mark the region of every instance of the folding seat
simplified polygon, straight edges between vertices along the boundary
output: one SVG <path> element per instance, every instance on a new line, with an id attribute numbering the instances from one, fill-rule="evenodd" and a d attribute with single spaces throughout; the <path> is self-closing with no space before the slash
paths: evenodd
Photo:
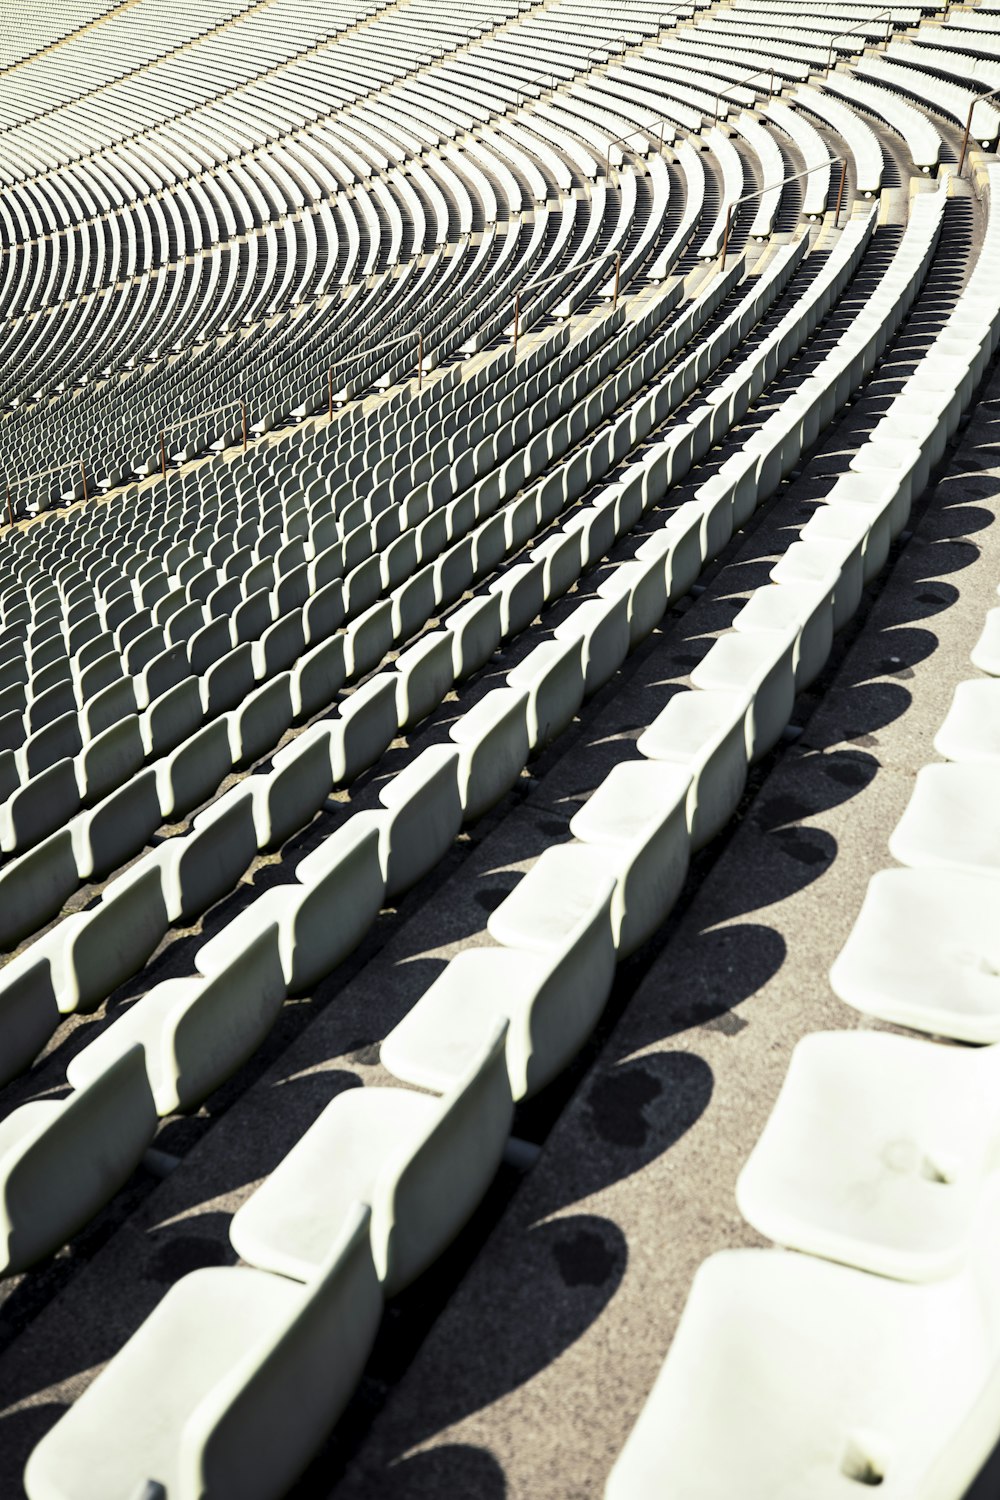
<path id="1" fill-rule="evenodd" d="M 395 641 L 407 640 L 424 627 L 435 611 L 435 571 L 433 563 L 428 563 L 415 573 L 394 591 L 391 604 L 392 612 L 393 637 Z"/>
<path id="2" fill-rule="evenodd" d="M 990 1047 L 974 1053 L 895 1035 L 845 1032 L 810 1035 L 797 1044 L 779 1098 L 736 1186 L 741 1213 L 764 1235 L 783 1245 L 909 1282 L 937 1279 L 960 1271 L 969 1254 L 979 1215 L 996 1190 L 995 1141 L 1000 1121 L 995 1100 L 1000 1051 Z"/>
<path id="3" fill-rule="evenodd" d="M 166 641 L 162 626 L 154 624 L 130 641 L 124 651 L 123 659 L 125 672 L 130 675 L 136 674 L 157 657 L 165 649 Z"/>
<path id="4" fill-rule="evenodd" d="M 344 582 L 338 578 L 333 578 L 314 592 L 304 607 L 303 616 L 304 631 L 306 644 L 313 645 L 328 638 L 337 630 L 346 617 L 350 617 L 359 611 L 347 609 L 347 595 Z"/>
<path id="5" fill-rule="evenodd" d="M 78 880 L 71 831 L 63 828 L 0 869 L 0 945 L 8 950 L 55 916 L 78 885 Z"/>
<path id="6" fill-rule="evenodd" d="M 43 939 L 51 961 L 53 983 L 59 1009 L 64 1013 L 93 1010 L 120 984 L 140 970 L 167 931 L 168 923 L 157 870 L 138 867 L 128 871 L 107 887 L 99 903 L 82 912 L 70 914 Z"/>
<path id="7" fill-rule="evenodd" d="M 387 671 L 375 675 L 341 702 L 337 719 L 333 719 L 332 755 L 335 785 L 346 785 L 376 761 L 396 737 L 398 730 L 396 695 L 396 673 Z"/>
<path id="8" fill-rule="evenodd" d="M 242 782 L 232 788 L 195 818 L 192 831 L 184 836 L 174 836 L 158 846 L 148 858 L 159 871 L 168 920 L 173 925 L 190 926 L 214 903 L 233 891 L 256 855 L 258 847 L 253 789 L 249 782 Z"/>
<path id="9" fill-rule="evenodd" d="M 565 619 L 555 627 L 554 636 L 558 642 L 579 637 L 583 647 L 584 697 L 590 696 L 616 673 L 626 658 L 630 649 L 629 593 L 623 592 L 616 597 L 587 599 L 578 604 Z"/>
<path id="10" fill-rule="evenodd" d="M 496 803 L 517 781 L 529 758 L 528 690 L 505 687 L 490 691 L 450 726 L 449 735 L 459 748 L 458 779 L 463 821 L 473 822 Z"/>
<path id="11" fill-rule="evenodd" d="M 874 875 L 852 932 L 831 969 L 829 982 L 837 995 L 854 1008 L 912 1029 L 976 1044 L 1000 1040 L 1000 929 L 997 919 L 1000 879 L 951 869 L 891 869 Z"/>
<path id="12" fill-rule="evenodd" d="M 39 1099 L 14 1109 L 0 1125 L 0 1180 L 4 1207 L 0 1228 L 0 1275 L 17 1274 L 65 1244 L 128 1179 L 154 1135 L 157 1123 L 141 1048 L 133 1047 L 63 1100 Z"/>
<path id="13" fill-rule="evenodd" d="M 834 579 L 829 577 L 816 585 L 789 583 L 766 585 L 755 590 L 748 601 L 732 620 L 732 628 L 737 631 L 773 630 L 781 633 L 796 632 L 792 660 L 796 693 L 808 685 L 823 669 L 832 648 Z"/>
<path id="14" fill-rule="evenodd" d="M 272 922 L 277 926 L 280 955 L 286 988 L 290 994 L 306 993 L 328 974 L 361 942 L 384 904 L 385 884 L 379 847 L 380 829 L 376 815 L 355 813 L 298 864 L 295 883 L 268 889 L 235 920 L 250 935 L 262 924 Z"/>
<path id="15" fill-rule="evenodd" d="M 453 665 L 456 680 L 467 677 L 484 665 L 499 645 L 502 633 L 502 601 L 498 593 L 490 593 L 472 598 L 444 618 L 443 625 L 450 632 L 453 642 Z"/>
<path id="16" fill-rule="evenodd" d="M 563 1068 L 591 1033 L 610 991 L 616 961 L 609 914 L 616 881 L 606 870 L 603 852 L 577 845 L 550 847 L 490 917 L 487 929 L 502 948 L 477 947 L 460 952 L 381 1045 L 382 1064 L 403 1081 L 445 1093 L 468 1068 L 474 1049 L 491 1019 L 508 1018 L 507 1067 L 515 1102 L 539 1090 Z"/>
<path id="17" fill-rule="evenodd" d="M 231 617 L 227 614 L 211 620 L 193 635 L 187 642 L 187 652 L 192 672 L 199 676 L 203 676 L 213 664 L 217 662 L 234 647 Z"/>
<path id="18" fill-rule="evenodd" d="M 234 766 L 250 764 L 274 748 L 291 725 L 293 715 L 290 674 L 283 672 L 246 695 L 240 705 L 227 714 L 230 732 L 230 744 Z"/>
<path id="19" fill-rule="evenodd" d="M 489 593 L 498 595 L 501 601 L 501 630 L 504 637 L 515 636 L 528 627 L 545 605 L 544 586 L 545 564 L 543 557 L 532 561 L 514 564 L 506 569 L 489 587 Z"/>
<path id="20" fill-rule="evenodd" d="M 145 753 L 138 715 L 132 715 L 122 719 L 90 740 L 76 758 L 75 767 L 79 798 L 84 804 L 96 802 L 128 780 L 143 764 Z"/>
<path id="21" fill-rule="evenodd" d="M 63 759 L 16 787 L 0 808 L 0 850 L 10 853 L 32 847 L 67 822 L 79 808 L 80 798 L 73 760 Z"/>
<path id="22" fill-rule="evenodd" d="M 68 675 L 68 660 L 67 662 L 67 676 L 39 692 L 38 696 L 29 696 L 25 716 L 25 727 L 29 737 L 36 735 L 47 726 L 63 716 L 75 713 L 77 705 L 73 684 Z"/>
<path id="23" fill-rule="evenodd" d="M 525 689 L 528 693 L 528 728 L 532 751 L 536 753 L 565 729 L 571 722 L 582 703 L 584 690 L 583 643 L 581 638 L 543 641 L 507 674 L 508 686 Z"/>
<path id="24" fill-rule="evenodd" d="M 371 1348 L 382 1312 L 382 1297 L 372 1259 L 368 1206 L 353 1204 L 317 1272 L 306 1285 L 246 1267 L 213 1267 L 195 1271 L 177 1282 L 126 1344 L 34 1450 L 24 1475 L 29 1500 L 104 1500 L 141 1493 L 152 1477 L 176 1500 L 191 1500 L 207 1491 L 261 1500 L 287 1492 L 349 1401 Z M 173 1399 L 166 1413 L 161 1398 L 162 1369 L 171 1369 Z"/>
<path id="25" fill-rule="evenodd" d="M 233 766 L 227 722 L 219 719 L 203 726 L 176 748 L 160 759 L 154 768 L 162 816 L 166 820 L 176 821 L 205 801 L 232 771 Z"/>
<path id="26" fill-rule="evenodd" d="M 914 868 L 946 869 L 1000 876 L 1000 806 L 996 795 L 997 773 L 993 764 L 968 764 L 927 765 L 918 772 L 908 805 L 889 838 L 889 851 L 899 863 Z"/>
<path id="27" fill-rule="evenodd" d="M 381 599 L 371 605 L 349 622 L 343 633 L 343 652 L 347 674 L 352 677 L 362 676 L 377 666 L 391 650 L 393 641 L 392 600 Z"/>
<path id="28" fill-rule="evenodd" d="M 397 1088 L 350 1089 L 338 1095 L 232 1221 L 231 1238 L 242 1258 L 252 1264 L 307 1283 L 338 1236 L 355 1198 L 372 1201 L 371 1236 L 376 1270 L 387 1296 L 393 1296 L 412 1282 L 452 1240 L 471 1215 L 497 1172 L 510 1129 L 512 1104 L 504 1057 L 506 1022 L 491 1025 L 464 1075 L 439 1099 Z"/>
<path id="29" fill-rule="evenodd" d="M 934 748 L 946 759 L 964 764 L 981 763 L 994 765 L 1000 761 L 1000 683 L 992 679 L 974 679 L 958 683 L 948 713 L 934 739 Z"/>
<path id="30" fill-rule="evenodd" d="M 190 675 L 157 698 L 140 715 L 140 725 L 146 755 L 157 757 L 172 750 L 200 726 L 204 718 L 199 679 Z"/>
<path id="31" fill-rule="evenodd" d="M 396 658 L 395 667 L 400 677 L 397 689 L 397 712 L 399 729 L 405 729 L 418 722 L 440 705 L 454 684 L 453 639 L 448 630 L 438 630 L 424 635 L 411 647 Z"/>
<path id="32" fill-rule="evenodd" d="M 731 690 L 697 690 L 677 693 L 639 738 L 636 747 L 647 759 L 675 763 L 692 774 L 687 800 L 687 817 L 693 850 L 701 848 L 725 826 L 738 804 L 747 778 L 748 763 L 746 722 L 750 707 L 750 696 L 745 687 Z"/>
<path id="33" fill-rule="evenodd" d="M 159 1117 L 195 1109 L 251 1056 L 272 1026 L 285 997 L 276 926 L 270 924 L 237 949 L 229 941 L 226 928 L 196 954 L 199 976 L 161 981 L 130 1007 L 71 1060 L 66 1073 L 72 1087 L 81 1087 L 138 1042 L 144 1047 L 147 1073 Z M 202 964 L 213 971 L 203 976 Z"/>
<path id="34" fill-rule="evenodd" d="M 192 673 L 186 641 L 175 645 L 167 646 L 133 676 L 136 702 L 140 709 L 144 709 L 175 687 Z"/>
<path id="35" fill-rule="evenodd" d="M 346 618 L 351 619 L 366 609 L 378 599 L 381 589 L 381 560 L 376 556 L 367 556 L 353 567 L 345 554 L 345 577 L 343 581 L 343 599 Z"/>
<path id="36" fill-rule="evenodd" d="M 393 898 L 411 887 L 441 858 L 460 831 L 463 810 L 458 781 L 459 753 L 452 745 L 435 745 L 427 748 L 407 767 L 381 788 L 379 798 L 387 813 L 379 815 L 380 849 L 387 896 Z"/>
<path id="37" fill-rule="evenodd" d="M 83 747 L 78 716 L 75 709 L 62 715 L 27 737 L 15 750 L 15 759 L 22 783 L 62 759 L 75 756 Z"/>
<path id="38" fill-rule="evenodd" d="M 619 763 L 606 777 L 570 822 L 570 833 L 586 845 L 602 852 L 617 885 L 611 909 L 614 943 L 620 959 L 637 949 L 666 918 L 687 876 L 690 846 L 686 806 L 692 776 L 687 768 L 665 762 L 643 761 Z"/>
<path id="39" fill-rule="evenodd" d="M 996 1441 L 1000 1356 L 995 1337 L 997 1282 L 991 1255 L 984 1250 L 959 1275 L 928 1285 L 909 1285 L 781 1250 L 738 1250 L 716 1253 L 699 1268 L 669 1354 L 605 1487 L 606 1500 L 658 1500 L 664 1493 L 719 1499 L 738 1494 L 746 1500 L 767 1500 L 781 1492 L 827 1500 L 860 1486 L 879 1487 L 887 1500 L 932 1500 L 933 1495 L 964 1495 Z M 727 1441 L 719 1443 L 718 1412 L 728 1413 Z"/>
<path id="40" fill-rule="evenodd" d="M 345 655 L 345 635 L 342 633 L 320 641 L 298 658 L 291 671 L 291 684 L 293 711 L 295 720 L 307 718 L 330 705 L 347 678 Z"/>
<path id="41" fill-rule="evenodd" d="M 212 665 L 201 677 L 200 686 L 203 711 L 206 718 L 210 719 L 235 707 L 242 702 L 255 686 L 253 666 L 253 648 L 249 641 L 236 646 Z"/>
<path id="42" fill-rule="evenodd" d="M 790 720 L 795 696 L 795 684 L 792 663 L 798 632 L 793 629 L 737 631 L 719 637 L 690 675 L 695 688 L 730 691 L 749 690 L 750 706 L 746 718 L 746 753 L 751 762 L 759 758 L 773 746 Z"/>

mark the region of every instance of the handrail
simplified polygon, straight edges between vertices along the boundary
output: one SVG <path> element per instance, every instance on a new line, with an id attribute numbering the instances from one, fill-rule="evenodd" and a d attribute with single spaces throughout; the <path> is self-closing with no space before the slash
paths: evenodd
<path id="1" fill-rule="evenodd" d="M 658 150 L 662 154 L 664 143 L 664 128 L 666 124 L 673 124 L 665 117 L 653 119 L 645 125 L 638 126 L 633 130 L 620 135 L 609 137 L 608 143 L 605 154 L 605 175 L 610 175 L 611 164 L 610 159 L 610 152 L 613 145 L 627 145 L 636 136 L 646 136 L 650 131 L 652 127 L 659 125 Z"/>
<path id="2" fill-rule="evenodd" d="M 718 117 L 720 100 L 727 97 L 734 89 L 739 88 L 765 75 L 769 75 L 768 98 L 773 97 L 774 91 L 775 67 L 771 65 L 757 70 L 743 78 L 731 81 L 728 85 L 716 92 L 713 113 L 713 126 L 718 125 Z"/>
<path id="3" fill-rule="evenodd" d="M 565 276 L 606 260 L 606 254 L 598 254 L 583 261 L 578 262 L 537 281 L 529 281 L 525 287 L 517 289 L 514 302 L 513 327 L 513 347 L 516 355 L 519 333 L 522 292 L 536 291 L 560 280 Z M 615 276 L 612 309 L 616 308 L 620 291 L 621 251 L 616 251 L 615 256 Z"/>
<path id="4" fill-rule="evenodd" d="M 12 485 L 4 474 L 4 482 L 9 524 L 12 528 L 15 522 L 11 497 L 11 491 L 32 483 L 36 480 L 70 471 L 78 464 L 82 481 L 84 502 L 88 499 L 86 467 L 86 457 L 76 460 L 71 460 L 43 471 L 39 471 L 15 480 Z"/>
<path id="5" fill-rule="evenodd" d="M 977 105 L 983 103 L 1000 94 L 1000 88 L 996 88 L 986 93 L 976 96 L 970 104 L 965 126 L 959 164 L 956 176 L 961 177 L 965 162 L 974 111 Z"/>
<path id="6" fill-rule="evenodd" d="M 842 199 L 846 178 L 847 160 L 846 156 L 831 156 L 825 161 L 803 171 L 790 174 L 776 183 L 766 184 L 745 194 L 727 206 L 726 218 L 720 258 L 724 265 L 728 246 L 732 214 L 740 205 L 778 187 L 783 187 L 786 183 L 806 177 L 831 166 L 839 161 L 842 167 L 840 178 L 835 215 L 835 227 L 839 228 L 839 222 Z"/>
<path id="7" fill-rule="evenodd" d="M 827 73 L 831 70 L 834 47 L 835 43 L 863 29 L 870 22 L 881 18 L 888 17 L 885 40 L 888 44 L 893 28 L 893 11 L 889 8 L 875 12 L 870 16 L 863 18 L 854 25 L 832 35 L 829 45 L 826 66 Z"/>
<path id="8" fill-rule="evenodd" d="M 194 413 L 190 419 L 172 424 L 161 428 L 159 436 L 161 475 L 166 478 L 167 466 L 165 439 L 166 435 L 171 432 L 190 429 L 196 421 L 239 408 L 241 412 L 242 444 L 243 453 L 248 450 L 248 408 L 246 398 L 241 398 L 213 409 Z"/>

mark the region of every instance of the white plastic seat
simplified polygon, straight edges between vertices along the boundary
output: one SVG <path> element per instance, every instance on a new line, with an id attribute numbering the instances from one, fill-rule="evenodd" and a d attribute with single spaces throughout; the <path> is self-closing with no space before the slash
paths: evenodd
<path id="1" fill-rule="evenodd" d="M 395 1294 L 416 1278 L 456 1234 L 474 1210 L 498 1168 L 510 1128 L 513 1106 L 504 1058 L 506 1022 L 493 1023 L 466 1072 L 442 1098 L 394 1088 L 360 1088 L 343 1091 L 330 1104 L 231 1221 L 231 1240 L 243 1259 L 256 1266 L 307 1282 L 326 1256 L 355 1200 L 372 1204 L 371 1236 L 376 1270 L 387 1297 Z"/>
<path id="2" fill-rule="evenodd" d="M 654 932 L 668 914 L 684 882 L 688 869 L 690 842 L 687 824 L 687 796 L 691 781 L 690 772 L 682 766 L 648 760 L 618 764 L 571 820 L 570 829 L 575 838 L 605 854 L 609 871 L 617 878 L 611 910 L 615 946 L 620 958 L 634 951 Z"/>
<path id="3" fill-rule="evenodd" d="M 958 683 L 949 711 L 934 740 L 934 748 L 948 760 L 962 763 L 987 762 L 994 764 L 1000 762 L 1000 681 L 989 679 L 974 679 Z"/>
<path id="4" fill-rule="evenodd" d="M 764 1235 L 782 1245 L 837 1260 L 877 1274 L 915 1281 L 940 1278 L 961 1270 L 981 1206 L 998 1188 L 996 1149 L 1000 1128 L 1000 1049 L 971 1051 L 894 1035 L 855 1031 L 809 1035 L 797 1044 L 779 1098 L 737 1184 L 737 1202 L 745 1218 Z"/>
<path id="5" fill-rule="evenodd" d="M 551 640 L 540 643 L 507 676 L 508 686 L 528 692 L 528 731 L 532 750 L 536 752 L 560 734 L 569 724 L 580 707 L 584 694 L 583 647 L 581 638 L 565 640 Z"/>
<path id="6" fill-rule="evenodd" d="M 699 1268 L 666 1361 L 606 1484 L 605 1500 L 734 1500 L 792 1500 L 834 1500 L 876 1486 L 885 1500 L 936 1500 L 963 1495 L 997 1439 L 1000 1366 L 995 1252 L 954 1278 L 918 1287 L 780 1250 L 736 1250 L 715 1254 Z"/>
<path id="7" fill-rule="evenodd" d="M 128 1179 L 153 1137 L 158 1122 L 146 1074 L 142 1047 L 132 1045 L 92 1074 L 80 1088 L 64 1099 L 37 1099 L 15 1108 L 0 1125 L 0 1275 L 15 1274 L 63 1245 Z"/>
<path id="8" fill-rule="evenodd" d="M 246 1267 L 215 1267 L 194 1271 L 173 1286 L 150 1315 L 31 1454 L 24 1476 L 29 1500 L 132 1500 L 154 1478 L 173 1500 L 198 1500 L 206 1494 L 239 1495 L 244 1500 L 271 1500 L 285 1492 L 310 1459 L 350 1398 L 374 1341 L 383 1303 L 371 1256 L 368 1207 L 356 1203 L 348 1213 L 327 1257 L 307 1285 Z"/>
<path id="9" fill-rule="evenodd" d="M 889 839 L 889 851 L 899 863 L 913 868 L 930 867 L 1000 876 L 1000 800 L 997 796 L 1000 772 L 994 764 L 951 764 L 926 766 L 919 770 L 909 803 Z"/>
<path id="10" fill-rule="evenodd" d="M 750 705 L 750 695 L 742 690 L 701 690 L 677 693 L 637 741 L 638 751 L 650 760 L 676 763 L 690 770 L 691 779 L 687 799 L 687 819 L 693 849 L 701 848 L 723 828 L 737 807 L 747 779 L 746 720 Z"/>
<path id="11" fill-rule="evenodd" d="M 463 811 L 459 787 L 459 751 L 453 745 L 430 745 L 407 767 L 381 788 L 378 796 L 387 812 L 381 819 L 380 849 L 387 896 L 391 898 L 410 888 L 441 858 L 460 831 Z"/>
<path id="12" fill-rule="evenodd" d="M 472 822 L 494 805 L 516 782 L 529 759 L 528 690 L 506 687 L 492 690 L 452 724 L 448 735 L 459 747 L 458 779 L 463 821 Z"/>
<path id="13" fill-rule="evenodd" d="M 791 718 L 795 695 L 793 657 L 799 632 L 793 627 L 785 630 L 760 630 L 734 631 L 719 637 L 691 674 L 691 682 L 699 688 L 733 691 L 749 689 L 751 701 L 746 718 L 746 753 L 751 762 L 763 755 L 775 744 Z"/>
<path id="14" fill-rule="evenodd" d="M 892 870 L 875 874 L 849 938 L 831 968 L 829 981 L 838 996 L 856 1009 L 906 1027 L 967 1042 L 990 1043 L 1000 1039 L 1000 879 L 950 870 Z"/>
<path id="15" fill-rule="evenodd" d="M 546 1085 L 578 1051 L 596 1023 L 613 983 L 615 959 L 610 910 L 616 883 L 606 870 L 603 851 L 573 845 L 550 848 L 488 920 L 490 934 L 505 946 L 461 951 L 381 1045 L 382 1063 L 402 1081 L 444 1092 L 466 1068 L 488 1018 L 508 1018 L 507 1064 L 514 1100 L 520 1100 Z"/>
<path id="16" fill-rule="evenodd" d="M 277 928 L 271 923 L 236 954 L 227 953 L 227 929 L 202 947 L 195 959 L 212 970 L 208 978 L 167 979 L 152 989 L 70 1061 L 66 1076 L 73 1087 L 82 1088 L 138 1041 L 144 1045 L 147 1071 L 158 1114 L 162 1117 L 196 1107 L 247 1060 L 271 1027 L 286 995 L 279 953 Z"/>
<path id="17" fill-rule="evenodd" d="M 358 945 L 377 916 L 386 895 L 380 852 L 380 821 L 377 815 L 359 813 L 349 818 L 298 864 L 296 882 L 270 887 L 226 926 L 227 941 L 232 944 L 252 941 L 254 934 L 270 923 L 277 925 L 282 973 L 289 994 L 306 993 Z"/>

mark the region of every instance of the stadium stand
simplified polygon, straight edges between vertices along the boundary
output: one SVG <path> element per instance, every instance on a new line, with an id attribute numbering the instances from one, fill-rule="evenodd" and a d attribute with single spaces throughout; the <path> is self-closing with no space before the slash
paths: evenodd
<path id="1" fill-rule="evenodd" d="M 103 8 L 73 2 L 5 14 L 0 56 L 0 980 L 0 1493 L 29 1500 L 606 1495 L 612 1500 L 843 1495 L 860 1484 L 906 1500 L 995 1494 L 1000 1421 L 994 1150 L 1000 722 L 995 358 L 1000 328 L 1000 11 L 988 4 L 850 0 L 303 0 L 128 0 Z M 836 839 L 812 823 L 853 800 Z M 912 623 L 941 610 L 940 638 Z"/>

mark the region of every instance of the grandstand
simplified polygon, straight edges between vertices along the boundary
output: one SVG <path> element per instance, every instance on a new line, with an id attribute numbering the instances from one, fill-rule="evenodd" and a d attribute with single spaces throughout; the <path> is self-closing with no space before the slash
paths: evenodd
<path id="1" fill-rule="evenodd" d="M 988 1500 L 1000 1493 L 999 1044 L 1000 870 L 1000 2 L 725 0 L 0 0 L 0 1497 L 26 1500 L 834 1500 L 877 1487 L 885 1500 Z"/>

